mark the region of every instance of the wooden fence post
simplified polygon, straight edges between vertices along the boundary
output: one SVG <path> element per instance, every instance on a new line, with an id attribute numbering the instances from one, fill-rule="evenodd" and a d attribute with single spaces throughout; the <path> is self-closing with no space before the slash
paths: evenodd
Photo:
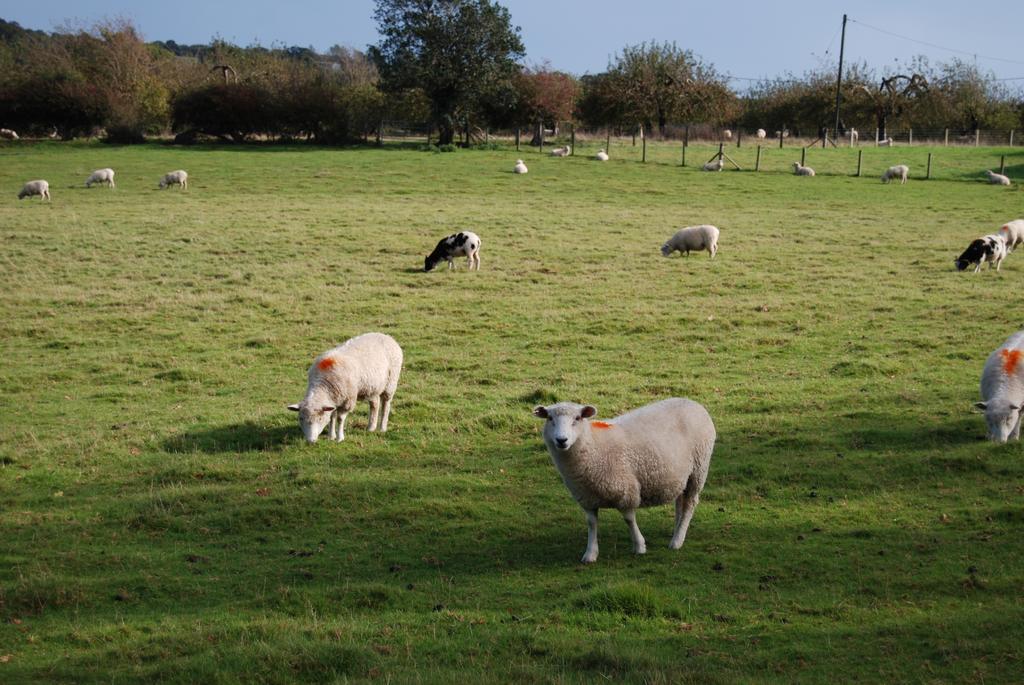
<path id="1" fill-rule="evenodd" d="M 1014 129 L 1011 129 L 1009 135 L 1009 146 L 1012 147 L 1013 145 L 1014 133 Z"/>
<path id="2" fill-rule="evenodd" d="M 779 148 L 781 149 L 783 148 L 784 132 L 785 131 L 781 130 L 779 132 Z"/>
<path id="3" fill-rule="evenodd" d="M 642 136 L 641 141 L 642 139 L 642 162 L 645 163 L 646 161 L 646 136 Z"/>
<path id="4" fill-rule="evenodd" d="M 1000 166 L 999 174 L 1004 174 L 1005 166 L 1005 155 L 1001 155 Z"/>
<path id="5" fill-rule="evenodd" d="M 908 141 L 908 145 L 912 145 L 913 143 L 913 135 L 912 128 L 908 130 L 908 134 L 909 136 Z"/>
<path id="6" fill-rule="evenodd" d="M 609 128 L 606 133 L 606 146 L 605 150 L 610 156 L 610 146 L 611 132 L 610 128 Z"/>
<path id="7" fill-rule="evenodd" d="M 737 148 L 741 148 L 742 133 L 742 129 L 738 129 L 737 132 Z"/>
<path id="8" fill-rule="evenodd" d="M 862 171 L 862 163 L 863 149 L 858 149 L 858 156 L 856 176 L 860 178 Z"/>
<path id="9" fill-rule="evenodd" d="M 570 157 L 575 155 L 576 142 L 575 139 L 575 125 L 570 123 L 571 129 Z"/>
<path id="10" fill-rule="evenodd" d="M 980 133 L 979 129 L 975 129 L 975 147 L 979 146 L 980 138 Z"/>
<path id="11" fill-rule="evenodd" d="M 681 166 L 684 167 L 686 166 L 686 144 L 684 139 L 681 149 L 682 150 L 681 157 Z"/>
<path id="12" fill-rule="evenodd" d="M 757 145 L 756 157 L 755 166 L 755 172 L 758 172 L 759 170 L 761 158 L 761 152 L 762 150 L 761 145 Z"/>
<path id="13" fill-rule="evenodd" d="M 684 148 L 688 146 L 689 134 L 689 132 L 690 128 L 688 123 L 685 127 L 684 132 L 684 140 L 683 142 Z"/>
<path id="14" fill-rule="evenodd" d="M 539 146 L 539 152 L 543 154 L 544 138 L 544 125 L 542 121 L 540 125 Z"/>
<path id="15" fill-rule="evenodd" d="M 801 148 L 801 160 L 800 164 L 801 166 L 805 166 L 806 156 L 806 148 Z"/>
<path id="16" fill-rule="evenodd" d="M 932 155 L 929 151 L 928 155 L 927 164 L 926 179 L 929 180 L 931 179 Z"/>
<path id="17" fill-rule="evenodd" d="M 949 130 L 947 127 L 944 132 L 944 146 L 948 146 L 949 136 Z"/>
<path id="18" fill-rule="evenodd" d="M 880 138 L 879 137 L 879 130 L 876 126 L 875 133 L 875 141 L 876 147 L 878 146 Z"/>
<path id="19" fill-rule="evenodd" d="M 515 144 L 517 152 L 520 151 L 520 130 L 518 126 L 517 125 L 515 132 Z"/>

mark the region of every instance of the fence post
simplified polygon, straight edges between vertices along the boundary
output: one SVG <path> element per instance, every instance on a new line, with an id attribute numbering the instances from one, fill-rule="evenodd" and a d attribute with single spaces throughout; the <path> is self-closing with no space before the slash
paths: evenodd
<path id="1" fill-rule="evenodd" d="M 518 126 L 517 127 L 515 131 L 515 140 L 516 152 L 520 151 L 520 130 Z"/>
<path id="2" fill-rule="evenodd" d="M 824 133 L 823 131 L 822 142 L 822 149 L 826 149 L 827 141 L 828 143 L 827 131 L 825 131 Z"/>
<path id="3" fill-rule="evenodd" d="M 931 178 L 932 157 L 932 153 L 928 153 L 927 163 L 926 180 L 930 180 Z"/>
<path id="4" fill-rule="evenodd" d="M 684 148 L 688 146 L 689 134 L 689 132 L 690 128 L 688 123 L 685 127 L 684 132 L 684 139 L 683 144 Z"/>
<path id="5" fill-rule="evenodd" d="M 1005 155 L 1001 155 L 1000 166 L 999 174 L 1004 174 L 1005 164 Z"/>
<path id="6" fill-rule="evenodd" d="M 742 133 L 742 129 L 738 129 L 737 132 L 737 148 L 741 148 Z"/>
<path id="7" fill-rule="evenodd" d="M 856 176 L 859 177 L 861 176 L 862 168 L 862 163 L 863 149 L 859 149 L 858 154 L 857 169 Z"/>
<path id="8" fill-rule="evenodd" d="M 383 119 L 378 123 L 376 139 L 376 144 L 378 147 L 382 146 L 382 138 L 384 123 Z"/>
<path id="9" fill-rule="evenodd" d="M 1014 133 L 1014 129 L 1011 129 L 1009 135 L 1009 146 L 1012 147 L 1013 145 Z"/>
<path id="10" fill-rule="evenodd" d="M 944 146 L 948 146 L 949 134 L 949 130 L 947 127 L 944 132 Z"/>
<path id="11" fill-rule="evenodd" d="M 540 125 L 539 144 L 539 152 L 543 154 L 544 138 L 544 125 L 542 121 Z"/>
<path id="12" fill-rule="evenodd" d="M 912 128 L 908 129 L 909 133 L 908 145 L 912 145 L 913 143 L 913 135 Z"/>
<path id="13" fill-rule="evenodd" d="M 642 136 L 641 138 L 642 142 L 642 162 L 645 163 L 646 161 L 646 136 Z"/>
<path id="14" fill-rule="evenodd" d="M 755 172 L 758 172 L 759 170 L 761 158 L 761 146 L 759 143 L 757 146 L 755 166 Z"/>
<path id="15" fill-rule="evenodd" d="M 875 133 L 875 137 L 874 135 L 876 147 L 878 146 L 879 142 L 879 130 L 876 126 Z"/>
<path id="16" fill-rule="evenodd" d="M 607 137 L 605 150 L 610 156 L 610 144 L 611 132 L 610 128 L 609 128 L 606 133 L 606 139 Z"/>
<path id="17" fill-rule="evenodd" d="M 686 165 L 686 146 L 685 139 L 682 145 L 681 166 L 685 167 Z"/>
<path id="18" fill-rule="evenodd" d="M 570 156 L 574 156 L 575 152 L 576 145 L 575 136 L 575 125 L 570 123 L 571 129 Z"/>
<path id="19" fill-rule="evenodd" d="M 806 151 L 806 148 L 801 148 L 801 160 L 800 164 L 801 166 L 805 166 Z"/>
<path id="20" fill-rule="evenodd" d="M 979 146 L 980 137 L 980 133 L 979 129 L 975 129 L 975 147 Z"/>
<path id="21" fill-rule="evenodd" d="M 780 129 L 779 134 L 779 148 L 782 149 L 783 147 L 783 139 L 784 131 Z"/>

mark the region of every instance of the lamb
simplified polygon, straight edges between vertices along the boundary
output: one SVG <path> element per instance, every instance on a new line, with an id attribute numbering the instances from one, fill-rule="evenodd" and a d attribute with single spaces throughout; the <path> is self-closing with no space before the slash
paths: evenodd
<path id="1" fill-rule="evenodd" d="M 522 159 L 518 159 L 514 167 L 514 173 L 519 174 L 524 174 L 528 173 L 528 169 Z"/>
<path id="2" fill-rule="evenodd" d="M 710 416 L 702 405 L 689 399 L 671 398 L 644 406 L 607 421 L 591 421 L 598 411 L 592 406 L 565 402 L 535 408 L 532 414 L 545 420 L 543 438 L 552 460 L 569 492 L 585 512 L 588 525 L 588 541 L 582 563 L 594 563 L 598 556 L 597 526 L 599 508 L 616 508 L 629 527 L 634 554 L 646 554 L 646 543 L 635 521 L 636 508 L 675 502 L 675 529 L 669 545 L 671 549 L 681 548 L 707 476 L 717 432 Z"/>
<path id="3" fill-rule="evenodd" d="M 1002 174 L 995 173 L 990 170 L 986 170 L 985 173 L 987 174 L 989 182 L 995 185 L 1010 186 L 1011 182 L 1009 178 Z"/>
<path id="4" fill-rule="evenodd" d="M 762 140 L 766 138 L 767 134 L 765 130 L 761 128 L 757 129 L 756 134 L 757 139 Z"/>
<path id="5" fill-rule="evenodd" d="M 808 176 L 812 177 L 815 176 L 815 171 L 811 167 L 807 166 L 803 166 L 797 162 L 793 162 L 794 171 L 795 175 L 802 176 Z"/>
<path id="6" fill-rule="evenodd" d="M 358 400 L 366 399 L 371 409 L 367 431 L 374 431 L 380 417 L 378 430 L 386 433 L 392 402 L 397 386 L 403 362 L 403 350 L 392 337 L 381 333 L 368 333 L 354 337 L 317 357 L 308 371 L 308 385 L 305 397 L 300 403 L 289 405 L 287 409 L 298 412 L 300 426 L 306 440 L 314 444 L 329 422 L 329 438 L 339 442 L 344 440 L 344 426 L 347 416 L 355 407 Z"/>
<path id="7" fill-rule="evenodd" d="M 464 254 L 467 258 L 468 268 L 479 270 L 480 264 L 480 258 L 479 254 L 481 243 L 479 236 L 472 232 L 464 231 L 442 238 L 431 254 L 425 258 L 424 271 L 429 273 L 440 261 L 447 261 L 450 269 L 454 268 L 453 258 Z"/>
<path id="8" fill-rule="evenodd" d="M 595 156 L 595 159 L 599 161 L 609 161 L 609 156 L 605 150 L 606 149 L 600 149 Z"/>
<path id="9" fill-rule="evenodd" d="M 99 169 L 94 171 L 85 182 L 85 186 L 88 188 L 95 183 L 106 183 L 111 189 L 115 188 L 114 179 L 114 171 L 108 167 L 104 169 Z"/>
<path id="10" fill-rule="evenodd" d="M 722 133 L 723 139 L 727 140 L 731 140 L 733 135 L 731 130 L 729 129 L 724 129 Z"/>
<path id="11" fill-rule="evenodd" d="M 975 407 L 984 412 L 988 430 L 988 439 L 998 443 L 1005 443 L 1009 439 L 1019 440 L 1021 417 L 1021 409 L 1024 403 L 1024 331 L 1018 331 L 1012 335 L 996 350 L 989 355 L 983 368 L 980 383 L 980 393 L 983 401 L 975 403 Z"/>
<path id="12" fill-rule="evenodd" d="M 705 171 L 722 171 L 724 168 L 724 161 L 721 157 L 717 157 L 719 158 L 714 159 L 703 165 L 702 170 Z"/>
<path id="13" fill-rule="evenodd" d="M 978 263 L 973 273 L 978 273 L 981 269 L 984 262 L 988 262 L 990 271 L 994 263 L 996 271 L 1000 270 L 1001 263 L 1007 255 L 1007 242 L 1001 234 L 990 234 L 974 240 L 968 247 L 954 262 L 958 271 L 966 270 L 971 263 Z"/>
<path id="14" fill-rule="evenodd" d="M 906 183 L 909 172 L 909 167 L 906 165 L 894 165 L 886 170 L 881 177 L 881 181 L 888 184 L 890 180 L 899 178 L 901 185 Z"/>
<path id="15" fill-rule="evenodd" d="M 878 147 L 893 147 L 895 143 L 894 139 L 892 137 L 888 137 L 877 142 Z"/>
<path id="16" fill-rule="evenodd" d="M 570 155 L 571 151 L 571 146 L 567 145 L 563 147 L 556 148 L 551 151 L 551 155 L 555 157 L 566 157 Z"/>
<path id="17" fill-rule="evenodd" d="M 27 197 L 39 195 L 41 200 L 51 200 L 49 189 L 49 183 L 45 180 L 35 180 L 25 183 L 18 195 L 19 200 Z"/>
<path id="18" fill-rule="evenodd" d="M 181 170 L 166 173 L 159 183 L 159 188 L 164 189 L 172 185 L 177 185 L 182 189 L 186 189 L 188 186 L 188 175 L 186 171 Z"/>
<path id="19" fill-rule="evenodd" d="M 1013 251 L 1016 247 L 1024 242 L 1024 219 L 1019 219 L 1008 222 L 999 228 L 999 235 L 1003 236 L 1007 246 L 1008 253 Z"/>
<path id="20" fill-rule="evenodd" d="M 5 128 L 0 128 L 0 138 L 11 140 L 18 140 L 19 138 L 18 134 L 13 130 Z"/>
<path id="21" fill-rule="evenodd" d="M 691 250 L 701 251 L 706 249 L 709 253 L 709 257 L 713 259 L 717 253 L 719 233 L 719 229 L 712 225 L 699 225 L 679 229 L 661 248 L 661 253 L 667 258 L 676 250 L 688 256 Z"/>

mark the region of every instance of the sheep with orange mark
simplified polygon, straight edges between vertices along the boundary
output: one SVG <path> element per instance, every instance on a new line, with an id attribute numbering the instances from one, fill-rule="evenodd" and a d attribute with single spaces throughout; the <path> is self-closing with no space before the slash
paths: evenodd
<path id="1" fill-rule="evenodd" d="M 366 400 L 370 407 L 368 430 L 374 431 L 379 419 L 379 432 L 386 432 L 392 402 L 397 386 L 403 362 L 403 350 L 392 337 L 381 333 L 368 333 L 355 337 L 317 357 L 309 369 L 307 391 L 304 399 L 298 404 L 289 405 L 288 409 L 298 412 L 300 426 L 307 441 L 314 444 L 325 427 L 329 426 L 329 437 L 339 442 L 344 440 L 344 426 L 347 416 L 355 407 L 357 400 Z"/>
<path id="2" fill-rule="evenodd" d="M 597 412 L 593 406 L 564 402 L 534 408 L 534 416 L 544 419 L 543 438 L 552 460 L 569 492 L 585 512 L 588 525 L 588 541 L 582 563 L 594 563 L 598 556 L 597 525 L 599 508 L 614 508 L 620 512 L 629 529 L 635 554 L 646 553 L 646 542 L 636 523 L 635 515 L 638 508 L 675 502 L 675 529 L 668 547 L 675 549 L 681 548 L 707 476 L 717 432 L 710 416 L 702 405 L 689 399 L 672 398 L 653 403 L 606 421 L 592 421 Z"/>
<path id="3" fill-rule="evenodd" d="M 989 355 L 984 366 L 980 383 L 980 392 L 982 400 L 973 405 L 984 412 L 988 430 L 988 438 L 995 442 L 1004 443 L 1009 439 L 1019 439 L 1021 418 L 1021 409 L 1024 404 L 1024 331 L 1020 331 L 1010 336 L 1001 346 Z"/>
<path id="4" fill-rule="evenodd" d="M 699 225 L 680 229 L 664 243 L 660 250 L 664 257 L 668 257 L 677 250 L 687 256 L 691 250 L 701 251 L 708 250 L 710 258 L 714 258 L 717 253 L 717 246 L 720 232 L 718 228 L 712 225 Z"/>
<path id="5" fill-rule="evenodd" d="M 1017 245 L 1024 243 L 1024 219 L 1019 219 L 1008 222 L 999 228 L 999 235 L 1003 236 L 1006 243 L 1008 252 L 1013 251 Z"/>

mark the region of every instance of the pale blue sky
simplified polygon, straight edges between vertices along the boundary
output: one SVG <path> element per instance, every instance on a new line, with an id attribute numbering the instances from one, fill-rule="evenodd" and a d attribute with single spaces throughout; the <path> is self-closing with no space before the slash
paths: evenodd
<path id="1" fill-rule="evenodd" d="M 1024 23 L 1024 1 L 971 4 L 942 0 L 927 2 L 863 0 L 847 5 L 826 0 L 797 0 L 779 3 L 646 0 L 615 2 L 608 0 L 504 0 L 515 24 L 521 26 L 529 64 L 549 60 L 554 67 L 577 74 L 600 72 L 622 46 L 653 39 L 671 41 L 698 54 L 732 76 L 755 78 L 802 72 L 838 54 L 840 21 L 845 10 L 854 21 L 847 28 L 847 60 L 866 60 L 877 69 L 922 52 L 937 62 L 957 56 L 970 60 L 975 58 L 877 32 L 866 24 L 914 39 L 977 54 L 977 64 L 1003 78 L 1024 77 L 1024 54 L 1020 32 Z M 323 0 L 300 2 L 257 0 L 172 0 L 135 2 L 106 0 L 96 3 L 62 0 L 34 3 L 0 0 L 0 17 L 32 28 L 50 31 L 68 21 L 89 23 L 102 17 L 123 16 L 133 19 L 147 40 L 175 40 L 181 43 L 204 43 L 217 36 L 242 45 L 280 43 L 325 49 L 336 42 L 361 49 L 377 40 L 371 0 Z M 1016 89 L 1024 86 L 1023 79 L 1006 83 Z M 770 10 L 771 5 L 781 5 L 784 9 Z M 743 88 L 743 80 L 732 85 Z"/>

